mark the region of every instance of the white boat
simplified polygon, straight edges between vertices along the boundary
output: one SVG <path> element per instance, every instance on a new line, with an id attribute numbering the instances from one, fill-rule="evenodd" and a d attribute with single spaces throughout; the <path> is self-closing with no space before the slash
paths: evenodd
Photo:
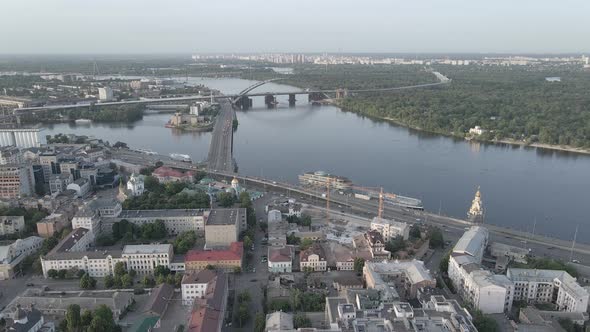
<path id="1" fill-rule="evenodd" d="M 75 122 L 77 124 L 88 124 L 92 123 L 92 120 L 88 119 L 80 118 L 82 119 L 76 119 Z"/>
<path id="2" fill-rule="evenodd" d="M 173 159 L 179 161 L 187 162 L 191 162 L 191 158 L 189 155 L 176 153 L 171 153 L 170 156 Z"/>

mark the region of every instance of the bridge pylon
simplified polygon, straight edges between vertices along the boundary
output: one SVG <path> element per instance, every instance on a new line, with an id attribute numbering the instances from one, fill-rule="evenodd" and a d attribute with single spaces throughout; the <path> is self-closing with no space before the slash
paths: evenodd
<path id="1" fill-rule="evenodd" d="M 276 107 L 277 104 L 275 96 L 271 94 L 267 94 L 266 96 L 265 94 L 265 103 L 267 107 L 268 108 L 272 108 Z"/>
<path id="2" fill-rule="evenodd" d="M 290 107 L 294 107 L 296 102 L 296 95 L 294 94 L 289 94 L 289 105 Z"/>

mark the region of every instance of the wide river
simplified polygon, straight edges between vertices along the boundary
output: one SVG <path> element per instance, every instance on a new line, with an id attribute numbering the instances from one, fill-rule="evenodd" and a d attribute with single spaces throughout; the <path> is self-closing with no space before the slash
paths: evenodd
<path id="1" fill-rule="evenodd" d="M 368 187 L 382 187 L 387 191 L 422 199 L 427 210 L 461 218 L 465 218 L 477 187 L 481 186 L 486 222 L 531 232 L 536 219 L 535 233 L 571 240 L 579 224 L 578 241 L 590 243 L 590 225 L 588 216 L 590 211 L 590 156 L 515 146 L 470 143 L 462 140 L 427 134 L 346 112 L 331 106 L 311 107 L 303 96 L 295 108 L 289 108 L 285 98 L 277 99 L 280 103 L 277 109 L 269 110 L 264 107 L 263 98 L 254 99 L 253 110 L 238 112 L 239 127 L 234 138 L 234 155 L 241 173 L 297 183 L 297 175 L 305 171 L 325 170 L 331 173 L 348 177 L 356 184 Z M 111 142 L 122 141 L 136 148 L 147 148 L 162 154 L 177 152 L 191 155 L 194 161 L 206 159 L 212 133 L 179 133 L 164 127 L 170 114 L 146 115 L 141 121 L 126 125 L 94 124 L 87 126 L 60 124 L 46 127 L 44 134 L 69 133 L 91 135 Z M 254 82 L 240 79 L 209 79 L 191 78 L 192 82 L 206 85 L 226 93 L 237 93 Z M 261 87 L 256 91 L 297 91 L 293 87 L 271 83 Z"/>

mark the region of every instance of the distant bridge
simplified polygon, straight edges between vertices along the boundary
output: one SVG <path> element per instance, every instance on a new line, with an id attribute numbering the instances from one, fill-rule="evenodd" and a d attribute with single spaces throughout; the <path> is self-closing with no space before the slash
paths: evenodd
<path id="1" fill-rule="evenodd" d="M 269 107 L 276 103 L 275 96 L 289 96 L 289 104 L 295 104 L 295 95 L 308 95 L 310 101 L 319 101 L 327 98 L 328 94 L 335 94 L 337 99 L 352 93 L 360 93 L 383 92 L 421 88 L 433 87 L 447 84 L 452 81 L 436 71 L 432 73 L 439 79 L 439 82 L 396 87 L 348 90 L 342 89 L 320 90 L 312 90 L 308 89 L 300 91 L 278 92 L 260 92 L 252 93 L 251 91 L 265 84 L 282 79 L 283 78 L 279 78 L 258 82 L 236 94 L 228 94 L 210 95 L 206 96 L 198 95 L 164 98 L 145 98 L 137 100 L 131 100 L 112 102 L 107 102 L 87 103 L 63 105 L 48 105 L 44 106 L 17 108 L 12 110 L 13 114 L 4 116 L 6 117 L 22 115 L 29 112 L 79 108 L 92 107 L 117 106 L 121 105 L 152 104 L 178 102 L 201 101 L 229 99 L 234 106 L 240 107 L 246 109 L 252 106 L 250 98 L 264 96 L 265 102 Z"/>

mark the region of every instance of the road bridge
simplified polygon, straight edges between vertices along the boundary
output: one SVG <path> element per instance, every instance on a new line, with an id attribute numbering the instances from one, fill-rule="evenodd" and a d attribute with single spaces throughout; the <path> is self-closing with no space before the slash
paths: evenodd
<path id="1" fill-rule="evenodd" d="M 232 106 L 227 102 L 222 102 L 220 111 L 215 120 L 207 162 L 209 169 L 232 173 L 237 169 L 233 158 L 233 121 L 235 118 L 235 112 Z"/>

